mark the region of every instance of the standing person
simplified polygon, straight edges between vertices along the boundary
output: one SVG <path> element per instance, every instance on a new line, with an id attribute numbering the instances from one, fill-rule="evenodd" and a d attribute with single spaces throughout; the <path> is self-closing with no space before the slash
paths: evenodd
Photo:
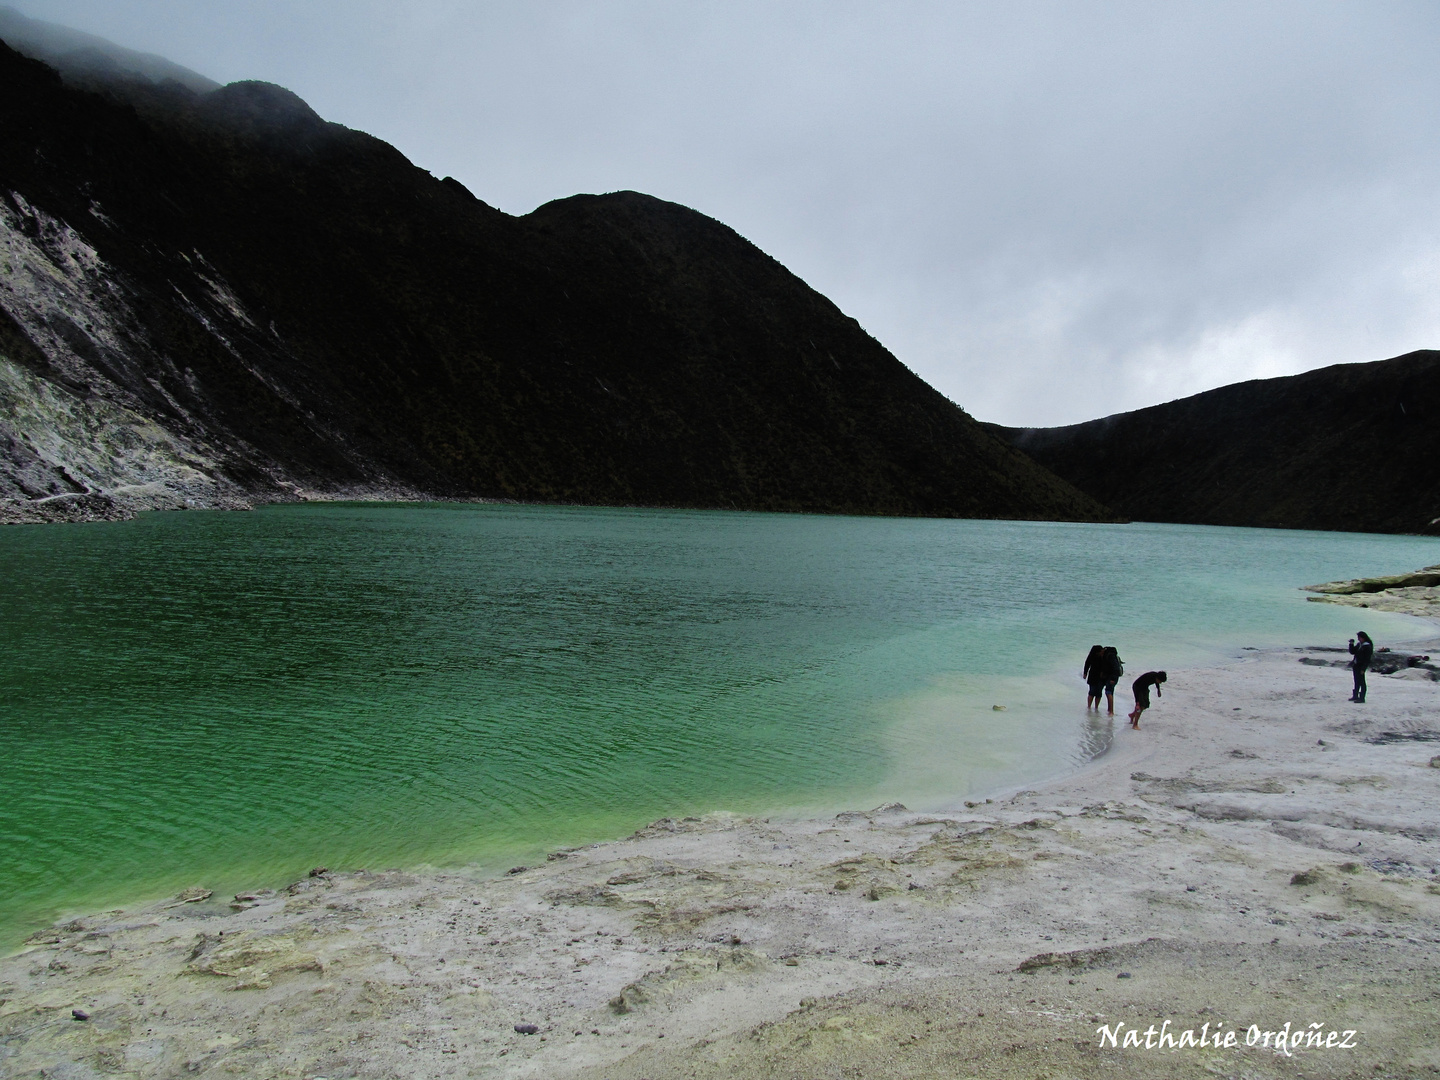
<path id="1" fill-rule="evenodd" d="M 1351 702 L 1365 703 L 1367 690 L 1366 673 L 1373 657 L 1374 645 L 1368 634 L 1363 631 L 1357 631 L 1356 638 L 1360 640 L 1357 646 L 1357 639 L 1350 639 L 1348 649 L 1353 658 L 1352 663 L 1354 681 Z"/>
<path id="2" fill-rule="evenodd" d="M 1104 674 L 1104 691 L 1107 699 L 1108 715 L 1114 715 L 1114 706 L 1113 695 L 1119 679 L 1124 673 L 1123 660 L 1119 657 L 1117 647 L 1105 647 L 1100 663 L 1101 668 Z"/>
<path id="3" fill-rule="evenodd" d="M 1149 691 L 1153 685 L 1157 697 L 1163 697 L 1159 686 L 1167 681 L 1167 673 L 1163 671 L 1145 673 L 1133 683 L 1133 690 L 1135 701 L 1135 706 L 1129 717 L 1132 729 L 1139 729 L 1139 718 L 1142 712 L 1150 706 Z"/>
<path id="4" fill-rule="evenodd" d="M 1105 649 L 1099 644 L 1092 646 L 1082 668 L 1082 677 L 1088 684 L 1087 707 L 1087 713 L 1093 701 L 1095 709 L 1099 709 L 1101 695 L 1104 689 L 1105 679 L 1100 661 Z"/>

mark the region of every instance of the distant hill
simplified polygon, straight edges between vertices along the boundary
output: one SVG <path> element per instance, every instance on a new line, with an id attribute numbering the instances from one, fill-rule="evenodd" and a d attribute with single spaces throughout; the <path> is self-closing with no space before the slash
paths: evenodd
<path id="1" fill-rule="evenodd" d="M 64 75 L 0 46 L 0 379 L 0 519 L 119 516 L 152 506 L 228 506 L 312 496 L 489 497 L 543 501 L 947 516 L 1106 519 L 1106 509 L 992 435 L 911 372 L 832 303 L 729 228 L 692 210 L 632 192 L 562 199 L 517 219 L 486 205 L 453 179 L 436 180 L 379 139 L 324 121 L 290 91 L 249 81 L 202 92 L 180 80 L 84 66 Z"/>
<path id="2" fill-rule="evenodd" d="M 1169 403 L 1080 424 L 1053 428 L 989 428 L 1082 490 L 1129 518 L 1151 521 L 1332 530 L 1416 533 L 1440 531 L 1440 352 L 1425 350 L 1378 362 L 1333 366 L 1290 377 L 1244 382 Z"/>

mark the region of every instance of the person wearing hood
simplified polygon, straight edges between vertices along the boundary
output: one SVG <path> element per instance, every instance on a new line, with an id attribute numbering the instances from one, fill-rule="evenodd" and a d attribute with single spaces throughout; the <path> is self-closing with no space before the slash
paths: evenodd
<path id="1" fill-rule="evenodd" d="M 1098 712 L 1106 681 L 1105 670 L 1101 662 L 1104 651 L 1103 646 L 1097 644 L 1092 646 L 1082 669 L 1082 677 L 1087 683 L 1088 688 L 1087 703 L 1087 712 L 1092 704 Z"/>

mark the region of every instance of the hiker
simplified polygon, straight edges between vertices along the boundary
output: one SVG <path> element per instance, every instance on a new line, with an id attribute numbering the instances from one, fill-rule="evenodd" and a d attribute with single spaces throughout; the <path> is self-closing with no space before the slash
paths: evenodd
<path id="1" fill-rule="evenodd" d="M 1093 701 L 1095 709 L 1099 710 L 1101 697 L 1106 680 L 1100 662 L 1105 649 L 1099 644 L 1092 646 L 1082 668 L 1082 677 L 1088 684 L 1087 707 L 1087 713 Z"/>
<path id="2" fill-rule="evenodd" d="M 1123 660 L 1119 657 L 1117 647 L 1110 646 L 1105 648 L 1100 661 L 1100 665 L 1105 679 L 1104 688 L 1109 716 L 1114 714 L 1114 691 L 1118 683 L 1119 678 L 1123 676 L 1124 672 Z"/>
<path id="3" fill-rule="evenodd" d="M 1163 671 L 1155 672 L 1151 671 L 1144 674 L 1133 683 L 1133 690 L 1135 701 L 1134 709 L 1129 715 L 1132 729 L 1138 729 L 1140 714 L 1150 706 L 1149 689 L 1154 686 L 1157 698 L 1163 696 L 1159 686 L 1167 681 L 1167 673 Z"/>
<path id="4" fill-rule="evenodd" d="M 1350 639 L 1348 649 L 1353 658 L 1352 663 L 1354 686 L 1350 702 L 1365 703 L 1367 690 L 1366 673 L 1373 657 L 1374 645 L 1368 634 L 1359 630 L 1355 636 L 1360 640 Z"/>

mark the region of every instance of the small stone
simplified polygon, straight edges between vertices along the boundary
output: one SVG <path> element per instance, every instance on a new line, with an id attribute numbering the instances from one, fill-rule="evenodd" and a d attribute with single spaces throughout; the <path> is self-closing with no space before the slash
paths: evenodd
<path id="1" fill-rule="evenodd" d="M 1430 759 L 1428 767 L 1440 769 L 1440 755 L 1436 755 Z"/>
<path id="2" fill-rule="evenodd" d="M 784 964 L 787 966 L 799 966 L 799 960 L 795 957 L 789 957 L 784 960 Z"/>
<path id="3" fill-rule="evenodd" d="M 1003 705 L 992 705 L 992 711 L 1000 712 L 1001 711 L 1007 711 L 1007 707 Z"/>
<path id="4" fill-rule="evenodd" d="M 72 1016 L 73 1020 L 82 1022 L 90 1020 L 90 1014 L 84 1009 L 77 1008 L 72 1010 Z"/>
<path id="5" fill-rule="evenodd" d="M 539 1033 L 539 1027 L 533 1024 L 523 1023 L 514 1025 L 514 1030 L 523 1035 L 532 1035 Z"/>
<path id="6" fill-rule="evenodd" d="M 326 874 L 329 872 L 328 868 L 324 866 L 318 866 L 311 869 L 307 875 L 311 878 L 316 878 Z"/>
<path id="7" fill-rule="evenodd" d="M 1128 972 L 1121 972 L 1116 975 L 1117 979 L 1128 979 L 1132 978 L 1132 974 Z"/>
<path id="8" fill-rule="evenodd" d="M 523 865 L 510 868 L 507 872 L 507 875 L 516 875 L 525 871 L 529 868 Z"/>
<path id="9" fill-rule="evenodd" d="M 179 902 L 190 903 L 200 902 L 209 898 L 212 894 L 212 890 L 197 886 L 183 890 L 176 898 Z"/>

